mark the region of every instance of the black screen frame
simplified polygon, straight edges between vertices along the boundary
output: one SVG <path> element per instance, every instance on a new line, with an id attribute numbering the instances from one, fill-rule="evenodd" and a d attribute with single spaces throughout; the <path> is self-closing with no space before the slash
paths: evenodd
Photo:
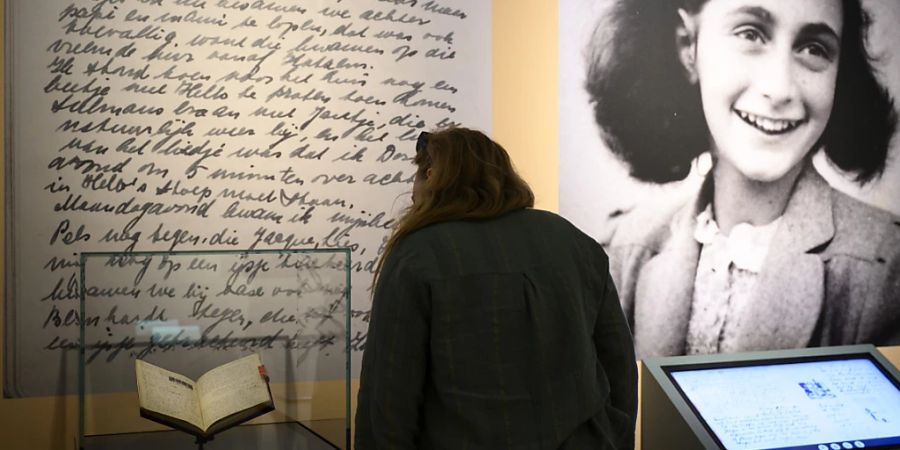
<path id="1" fill-rule="evenodd" d="M 893 384 L 896 389 L 900 390 L 900 372 L 872 345 L 862 345 L 800 349 L 726 354 L 681 356 L 658 358 L 646 358 L 643 362 L 651 374 L 693 431 L 701 441 L 712 442 L 721 450 L 728 450 L 673 377 L 671 373 L 696 370 L 753 367 L 769 365 L 784 365 L 800 363 L 863 359 L 871 361 L 880 372 Z M 701 427 L 705 436 L 700 435 L 697 425 Z"/>

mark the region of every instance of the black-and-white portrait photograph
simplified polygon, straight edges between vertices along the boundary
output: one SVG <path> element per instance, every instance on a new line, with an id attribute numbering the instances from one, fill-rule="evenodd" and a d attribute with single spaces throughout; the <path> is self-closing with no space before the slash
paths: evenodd
<path id="1" fill-rule="evenodd" d="M 622 305 L 634 335 L 637 357 L 702 354 L 854 344 L 900 345 L 900 138 L 897 125 L 900 71 L 900 2 L 883 0 L 560 0 L 560 212 L 604 245 Z"/>

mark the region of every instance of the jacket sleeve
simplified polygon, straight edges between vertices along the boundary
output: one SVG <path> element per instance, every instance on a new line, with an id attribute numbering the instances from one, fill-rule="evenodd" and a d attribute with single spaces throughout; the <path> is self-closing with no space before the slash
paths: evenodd
<path id="1" fill-rule="evenodd" d="M 605 279 L 599 313 L 594 332 L 594 340 L 598 358 L 608 379 L 610 388 L 610 402 L 614 412 L 620 418 L 610 417 L 610 423 L 624 424 L 623 428 L 614 431 L 620 434 L 614 437 L 618 448 L 633 448 L 635 427 L 637 412 L 637 371 L 633 340 L 622 310 L 614 283 L 608 272 L 603 275 Z"/>
<path id="2" fill-rule="evenodd" d="M 382 449 L 415 449 L 418 435 L 428 354 L 429 318 L 429 294 L 426 283 L 417 279 L 401 259 L 393 264 L 386 263 L 378 282 L 373 300 L 372 314 L 362 363 L 356 420 L 355 448 L 359 450 Z"/>
<path id="3" fill-rule="evenodd" d="M 880 302 L 868 301 L 866 310 L 862 319 L 862 325 L 857 327 L 861 334 L 856 341 L 860 343 L 870 343 L 880 346 L 889 346 L 900 345 L 900 302 L 900 249 L 900 220 L 894 223 L 894 242 L 882 247 L 882 255 L 878 262 L 887 266 L 884 280 L 880 287 L 881 295 L 877 297 Z"/>

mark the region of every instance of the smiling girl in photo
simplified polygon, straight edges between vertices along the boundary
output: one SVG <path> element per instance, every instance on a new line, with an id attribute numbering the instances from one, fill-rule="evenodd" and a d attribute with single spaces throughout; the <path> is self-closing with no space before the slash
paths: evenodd
<path id="1" fill-rule="evenodd" d="M 829 162 L 861 184 L 874 180 L 883 172 L 897 119 L 892 100 L 877 79 L 865 47 L 869 21 L 858 0 L 684 0 L 680 1 L 620 0 L 596 34 L 587 87 L 593 101 L 595 116 L 611 149 L 626 162 L 635 178 L 660 184 L 684 179 L 699 155 L 709 151 L 713 164 L 701 188 L 688 198 L 681 197 L 651 211 L 636 211 L 623 218 L 607 248 L 613 275 L 634 334 L 637 357 L 744 351 L 862 343 L 900 344 L 900 221 L 888 212 L 869 206 L 832 188 L 811 165 L 812 155 L 824 150 Z"/>

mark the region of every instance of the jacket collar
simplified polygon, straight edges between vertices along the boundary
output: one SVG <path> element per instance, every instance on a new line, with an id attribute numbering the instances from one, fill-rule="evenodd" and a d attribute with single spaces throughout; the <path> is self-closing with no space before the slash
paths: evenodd
<path id="1" fill-rule="evenodd" d="M 831 188 L 810 164 L 800 174 L 765 259 L 750 305 L 741 315 L 737 323 L 738 351 L 805 347 L 810 340 L 822 307 L 824 291 L 824 267 L 820 258 L 811 251 L 828 243 L 834 236 Z M 635 344 L 638 357 L 684 354 L 700 247 L 693 237 L 697 215 L 708 202 L 712 177 L 708 177 L 697 196 L 676 214 L 670 228 L 670 236 L 663 243 L 658 254 L 648 260 L 640 270 L 635 293 Z"/>

